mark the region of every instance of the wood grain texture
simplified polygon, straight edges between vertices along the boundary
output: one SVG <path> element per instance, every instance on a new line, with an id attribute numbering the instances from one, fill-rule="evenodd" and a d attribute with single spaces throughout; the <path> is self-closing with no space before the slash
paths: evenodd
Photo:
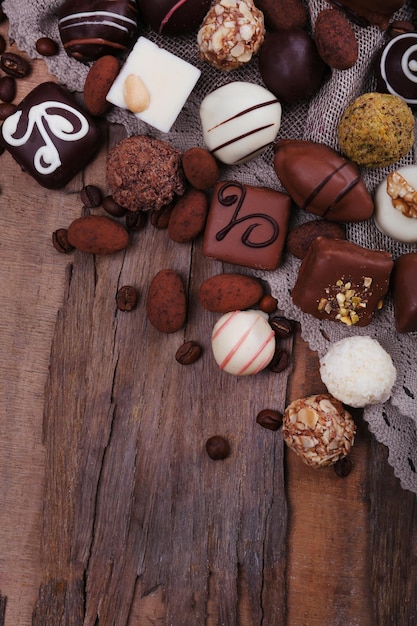
<path id="1" fill-rule="evenodd" d="M 33 623 L 41 625 L 61 612 L 63 621 L 78 622 L 84 608 L 84 624 L 127 624 L 132 607 L 160 587 L 165 623 L 232 623 L 240 613 L 247 624 L 283 621 L 285 610 L 285 542 L 287 518 L 281 434 L 262 429 L 256 422 L 256 414 L 268 404 L 281 411 L 285 408 L 287 373 L 264 372 L 255 377 L 235 377 L 220 371 L 211 354 L 210 335 L 217 316 L 198 305 L 197 292 L 202 281 L 222 267 L 202 257 L 199 243 L 181 246 L 169 240 L 167 232 L 148 227 L 133 236 L 128 251 L 101 258 L 76 252 L 68 274 L 65 301 L 59 314 L 51 354 L 50 373 L 46 390 L 44 441 L 46 448 L 46 484 L 42 534 L 43 577 Z M 187 289 L 189 303 L 186 330 L 165 336 L 150 325 L 145 314 L 146 291 L 155 273 L 167 267 L 180 272 Z M 177 348 L 186 339 L 195 339 L 203 345 L 203 357 L 192 366 L 181 366 L 173 359 Z M 121 284 L 134 284 L 141 295 L 137 309 L 130 313 L 118 312 L 114 298 Z M 232 453 L 227 460 L 214 462 L 205 453 L 205 442 L 212 434 L 221 434 L 231 442 Z M 50 587 L 64 590 L 53 598 Z"/>

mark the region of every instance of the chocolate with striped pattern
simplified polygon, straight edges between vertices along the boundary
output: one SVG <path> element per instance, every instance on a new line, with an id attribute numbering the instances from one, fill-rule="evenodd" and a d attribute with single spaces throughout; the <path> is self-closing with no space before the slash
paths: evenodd
<path id="1" fill-rule="evenodd" d="M 279 141 L 275 146 L 274 168 L 277 175 L 282 184 L 295 203 L 304 210 L 332 221 L 339 222 L 360 222 L 370 218 L 374 210 L 374 205 L 371 197 L 360 175 L 357 166 L 341 156 L 334 150 L 326 145 L 304 140 L 284 140 Z"/>
<path id="2" fill-rule="evenodd" d="M 61 40 L 68 55 L 82 62 L 88 62 L 109 54 L 115 56 L 124 52 L 130 48 L 137 34 L 137 9 L 135 0 L 67 0 L 60 9 L 58 13 L 58 26 Z"/>

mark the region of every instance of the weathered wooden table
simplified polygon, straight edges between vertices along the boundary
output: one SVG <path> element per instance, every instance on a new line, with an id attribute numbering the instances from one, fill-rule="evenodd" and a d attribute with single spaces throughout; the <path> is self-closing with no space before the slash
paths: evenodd
<path id="1" fill-rule="evenodd" d="M 199 241 L 192 246 L 175 244 L 149 224 L 134 236 L 127 252 L 108 257 L 57 254 L 51 243 L 51 232 L 67 225 L 83 211 L 78 192 L 87 182 L 105 188 L 105 146 L 96 160 L 63 191 L 47 191 L 25 176 L 7 153 L 1 156 L 0 182 L 1 370 L 0 458 L 0 626 L 111 625 L 224 625 L 260 626 L 415 625 L 417 621 L 417 516 L 415 495 L 402 490 L 387 461 L 386 449 L 374 440 L 360 414 L 355 415 L 358 432 L 352 455 L 353 471 L 342 480 L 331 468 L 317 471 L 304 466 L 294 454 L 283 449 L 281 435 L 261 428 L 254 419 L 261 408 L 283 409 L 290 400 L 323 390 L 315 356 L 297 335 L 292 346 L 292 368 L 283 374 L 264 373 L 246 380 L 221 373 L 210 356 L 209 335 L 215 318 L 197 304 L 196 293 L 203 278 L 228 268 L 201 257 Z M 189 315 L 185 331 L 164 337 L 148 324 L 144 310 L 147 285 L 154 274 L 165 266 L 177 269 L 185 279 L 189 295 Z M 185 337 L 199 340 L 205 348 L 203 357 L 190 368 L 178 365 L 173 355 Z M 115 310 L 115 291 L 127 282 L 139 287 L 140 304 L 132 314 Z M 228 437 L 233 451 L 228 459 L 213 463 L 204 452 L 205 440 L 214 433 Z M 20 82 L 17 100 L 48 75 L 42 61 L 35 61 L 30 78 Z M 110 128 L 109 142 L 122 138 L 121 128 Z"/>

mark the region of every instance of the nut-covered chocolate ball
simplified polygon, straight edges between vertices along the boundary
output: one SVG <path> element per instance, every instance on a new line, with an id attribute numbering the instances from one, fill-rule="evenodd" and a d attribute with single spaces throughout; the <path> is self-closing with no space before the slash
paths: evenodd
<path id="1" fill-rule="evenodd" d="M 331 465 L 348 455 L 354 442 L 356 428 L 353 419 L 341 402 L 329 394 L 324 393 L 311 396 L 293 401 L 286 409 L 283 418 L 283 426 L 282 430 L 284 441 L 301 459 L 305 464 L 317 468 Z"/>

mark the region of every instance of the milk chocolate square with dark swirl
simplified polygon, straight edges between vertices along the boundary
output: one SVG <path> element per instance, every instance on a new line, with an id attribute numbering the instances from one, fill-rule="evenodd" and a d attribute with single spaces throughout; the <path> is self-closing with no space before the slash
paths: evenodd
<path id="1" fill-rule="evenodd" d="M 273 189 L 246 185 L 233 181 L 223 181 L 214 188 L 204 235 L 202 252 L 204 256 L 232 264 L 258 269 L 273 270 L 279 266 L 287 232 L 291 203 L 289 196 Z"/>
<path id="2" fill-rule="evenodd" d="M 69 91 L 53 82 L 45 82 L 34 88 L 22 101 L 15 112 L 4 120 L 1 130 L 2 143 L 20 165 L 22 169 L 31 175 L 43 187 L 54 189 L 62 188 L 93 158 L 100 144 L 101 134 L 97 123 L 78 104 Z"/>
<path id="3" fill-rule="evenodd" d="M 372 320 L 376 311 L 382 307 L 384 297 L 388 289 L 390 274 L 394 264 L 390 253 L 380 250 L 370 250 L 346 240 L 317 237 L 312 243 L 300 266 L 298 276 L 292 292 L 293 303 L 303 311 L 319 319 L 339 322 L 349 326 L 356 325 L 360 327 L 367 326 Z"/>

